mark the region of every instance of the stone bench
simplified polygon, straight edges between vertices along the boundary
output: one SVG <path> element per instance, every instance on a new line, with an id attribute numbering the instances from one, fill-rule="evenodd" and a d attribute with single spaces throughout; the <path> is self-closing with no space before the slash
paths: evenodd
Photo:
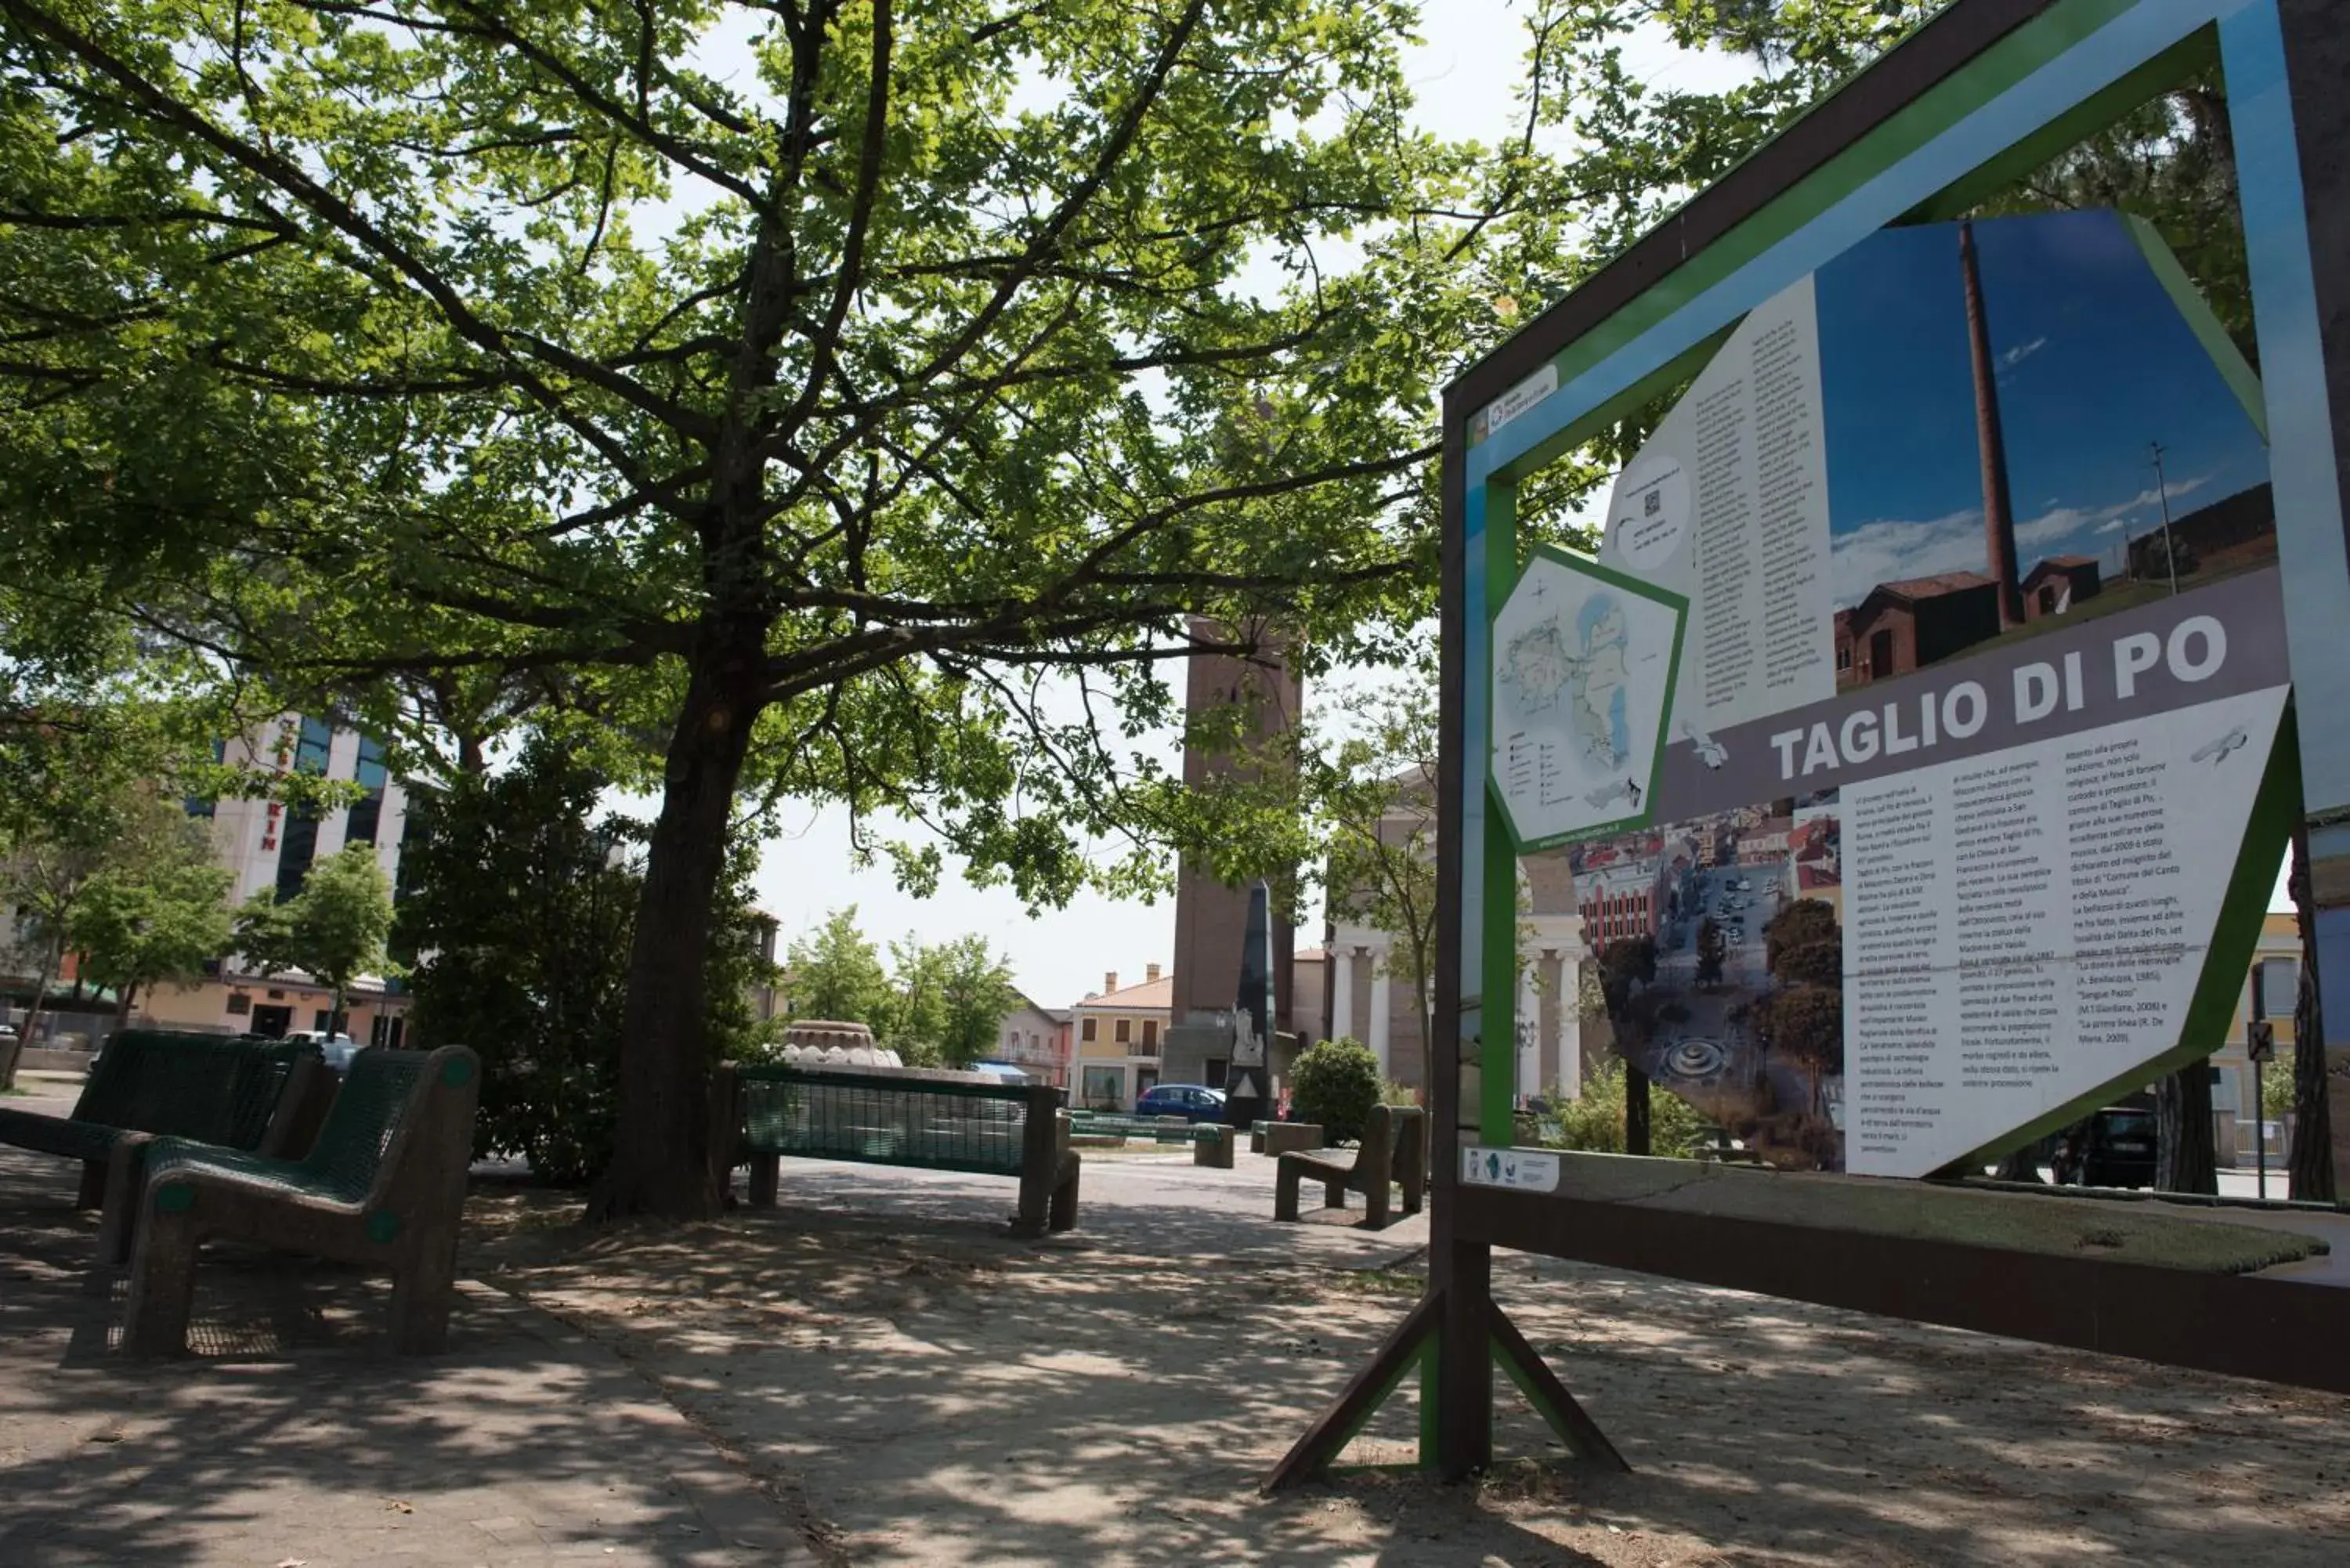
<path id="1" fill-rule="evenodd" d="M 775 1207 L 783 1157 L 853 1161 L 1013 1177 L 1021 1183 L 1012 1232 L 1029 1237 L 1072 1229 L 1076 1221 L 1081 1157 L 1067 1147 L 1071 1126 L 1062 1090 L 1048 1085 L 1007 1085 L 989 1075 L 911 1069 L 879 1071 L 725 1063 L 712 1078 L 711 1154 L 721 1192 L 728 1189 L 734 1167 L 749 1165 L 749 1201 L 755 1207 Z"/>
<path id="2" fill-rule="evenodd" d="M 444 1345 L 481 1077 L 478 1057 L 466 1047 L 450 1045 L 427 1053 L 369 1048 L 356 1054 L 309 1151 L 300 1159 L 281 1158 L 166 1137 L 150 1146 L 134 1241 L 124 1345 L 133 1355 L 172 1354 L 184 1350 L 201 1246 L 206 1240 L 230 1240 L 374 1267 L 391 1275 L 390 1337 L 399 1353 L 430 1353 Z"/>
<path id="3" fill-rule="evenodd" d="M 112 1037 L 92 1064 L 71 1115 L 63 1117 L 0 1107 L 0 1142 L 83 1162 L 78 1206 L 106 1210 L 99 1239 L 100 1261 L 118 1264 L 127 1257 L 147 1147 L 156 1137 L 177 1137 L 236 1150 L 277 1155 L 293 1151 L 317 1125 L 317 1101 L 333 1088 L 315 1043 L 150 1030 L 122 1030 Z"/>
<path id="4" fill-rule="evenodd" d="M 1349 1163 L 1334 1158 L 1335 1153 L 1285 1152 L 1279 1156 L 1276 1181 L 1275 1220 L 1298 1222 L 1301 1182 L 1310 1179 L 1324 1186 L 1324 1208 L 1343 1210 L 1348 1190 L 1363 1193 L 1367 1199 L 1366 1228 L 1381 1229 L 1390 1222 L 1393 1186 L 1401 1183 L 1404 1214 L 1418 1213 L 1422 1207 L 1427 1174 L 1424 1112 L 1418 1107 L 1374 1106 L 1363 1137 Z"/>

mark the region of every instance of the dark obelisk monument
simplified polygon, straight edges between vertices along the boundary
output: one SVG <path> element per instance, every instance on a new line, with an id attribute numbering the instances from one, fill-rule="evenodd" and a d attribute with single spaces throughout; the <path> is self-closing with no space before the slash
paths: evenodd
<path id="1" fill-rule="evenodd" d="M 1250 888 L 1234 1019 L 1234 1036 L 1231 1066 L 1226 1085 L 1228 1123 L 1242 1129 L 1269 1115 L 1269 1050 L 1275 1021 L 1272 920 L 1268 884 L 1261 878 Z"/>

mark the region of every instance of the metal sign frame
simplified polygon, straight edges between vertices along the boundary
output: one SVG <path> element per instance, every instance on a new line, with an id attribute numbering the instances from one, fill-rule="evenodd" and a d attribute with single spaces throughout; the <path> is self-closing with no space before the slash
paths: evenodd
<path id="1" fill-rule="evenodd" d="M 2348 1297 L 2326 1286 L 1653 1209 L 1462 1182 L 1463 1145 L 1508 1146 L 1513 1136 L 1515 847 L 1487 786 L 1489 680 L 1492 607 L 1520 569 L 1514 508 L 1520 482 L 1690 375 L 1743 313 L 1886 225 L 1952 216 L 2216 59 L 2225 74 L 2261 358 L 2298 736 L 2289 716 L 2273 785 L 2298 788 L 2315 867 L 2317 977 L 2350 983 L 2350 664 L 2337 657 L 2338 628 L 2350 621 L 2350 543 L 2337 433 L 2350 407 L 2350 43 L 2329 0 L 1958 0 L 1457 380 L 1444 396 L 1438 949 L 1431 1070 L 1434 1183 L 1429 1294 L 1265 1480 L 1274 1489 L 1326 1467 L 1412 1367 L 1421 1372 L 1421 1462 L 1450 1477 L 1472 1472 L 1492 1458 L 1492 1367 L 1499 1363 L 1575 1452 L 1604 1464 L 1623 1462 L 1492 1300 L 1491 1250 L 1496 1246 L 2209 1370 L 2350 1391 L 2350 1344 L 2337 1331 Z"/>

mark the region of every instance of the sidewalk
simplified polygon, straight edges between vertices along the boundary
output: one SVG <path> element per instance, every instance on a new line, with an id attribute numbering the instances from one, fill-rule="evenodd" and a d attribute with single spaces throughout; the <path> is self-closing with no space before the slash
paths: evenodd
<path id="1" fill-rule="evenodd" d="M 120 1327 L 121 1282 L 107 1298 L 84 1293 L 95 1222 L 71 1211 L 71 1167 L 0 1148 L 0 1561 L 15 1568 L 79 1568 L 85 1564 L 447 1568 L 598 1563 L 648 1568 L 812 1563 L 790 1519 L 612 1352 L 543 1312 L 478 1284 L 464 1287 L 448 1355 L 402 1361 L 382 1348 L 382 1284 L 333 1267 L 254 1255 L 206 1263 L 192 1338 L 203 1359 L 159 1365 L 128 1363 L 107 1349 Z"/>

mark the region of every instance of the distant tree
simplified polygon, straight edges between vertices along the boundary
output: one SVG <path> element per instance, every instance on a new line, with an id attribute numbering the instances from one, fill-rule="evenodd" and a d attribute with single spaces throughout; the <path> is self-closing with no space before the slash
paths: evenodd
<path id="1" fill-rule="evenodd" d="M 1382 965 L 1409 989 L 1416 1006 L 1421 1040 L 1432 1039 L 1437 906 L 1436 837 L 1437 711 L 1428 696 L 1437 686 L 1433 660 L 1424 657 L 1403 684 L 1356 693 L 1340 701 L 1354 734 L 1320 761 L 1305 761 L 1305 787 L 1321 802 L 1329 906 L 1335 915 L 1387 933 L 1392 940 Z"/>
<path id="2" fill-rule="evenodd" d="M 963 1068 L 989 1054 L 1003 1021 L 1018 1004 L 1010 968 L 983 936 L 969 933 L 941 947 L 940 981 L 941 990 L 940 1047 L 945 1065 Z"/>
<path id="3" fill-rule="evenodd" d="M 1721 926 L 1711 915 L 1700 920 L 1696 941 L 1696 982 L 1700 985 L 1719 984 L 1722 978 L 1727 952 L 1726 938 Z"/>
<path id="4" fill-rule="evenodd" d="M 237 914 L 234 935 L 237 950 L 265 976 L 298 969 L 328 986 L 331 992 L 330 1030 L 344 1030 L 348 988 L 365 972 L 384 972 L 389 966 L 387 941 L 392 927 L 391 888 L 378 862 L 374 845 L 354 844 L 312 866 L 297 893 L 282 902 L 267 890 L 255 895 Z"/>
<path id="5" fill-rule="evenodd" d="M 879 1038 L 889 1033 L 899 1007 L 876 944 L 863 934 L 858 924 L 856 905 L 832 912 L 825 922 L 789 947 L 785 962 L 791 1016 L 795 1018 L 828 1019 L 867 1023 Z"/>
<path id="6" fill-rule="evenodd" d="M 1828 987 L 1800 985 L 1778 992 L 1768 1000 L 1773 1047 L 1807 1074 L 1810 1081 L 1810 1107 L 1815 1114 L 1820 1110 L 1822 1084 L 1825 1077 L 1842 1074 L 1845 1064 L 1841 990 Z"/>
<path id="7" fill-rule="evenodd" d="M 480 1155 L 521 1155 L 537 1179 L 565 1186 L 588 1180 L 609 1158 L 622 1003 L 637 876 L 627 857 L 630 824 L 597 821 L 601 778 L 539 743 L 501 774 L 466 774 L 412 804 L 394 933 L 400 952 L 415 955 L 409 1033 L 419 1045 L 462 1042 L 482 1054 L 484 1073 L 474 1141 Z"/>
<path id="8" fill-rule="evenodd" d="M 119 1019 L 129 1020 L 137 993 L 162 983 L 199 980 L 205 963 L 224 956 L 231 945 L 234 929 L 228 900 L 234 883 L 234 873 L 216 864 L 206 826 L 172 803 L 158 803 L 165 815 L 135 859 L 119 858 L 92 877 L 66 923 L 65 935 L 84 976 L 116 992 Z"/>
<path id="9" fill-rule="evenodd" d="M 1818 898 L 1802 898 L 1789 904 L 1764 924 L 1766 966 L 1773 975 L 1783 977 L 1782 965 L 1786 952 L 1814 943 L 1840 940 L 1840 929 L 1833 906 Z"/>
<path id="10" fill-rule="evenodd" d="M 643 867 L 642 824 L 598 811 L 608 780 L 563 748 L 542 740 L 498 774 L 463 772 L 444 787 L 414 799 L 403 851 L 403 893 L 396 908 L 393 950 L 411 961 L 410 1033 L 421 1045 L 462 1041 L 482 1054 L 484 1073 L 475 1145 L 480 1154 L 522 1154 L 537 1179 L 567 1186 L 590 1180 L 611 1157 L 627 965 Z M 740 848 L 731 860 L 706 970 L 707 1034 L 713 1050 L 730 1057 L 748 1054 L 754 1044 L 748 987 L 775 978 L 759 958 L 747 880 L 755 862 Z"/>
<path id="11" fill-rule="evenodd" d="M 1348 1037 L 1318 1043 L 1301 1054 L 1293 1064 L 1291 1074 L 1293 1106 L 1299 1120 L 1322 1127 L 1326 1144 L 1360 1138 L 1372 1107 L 1380 1102 L 1383 1085 L 1376 1057 L 1367 1044 Z"/>
<path id="12" fill-rule="evenodd" d="M 2293 836 L 2288 887 L 2297 912 L 2301 946 L 2297 996 L 2293 1015 L 2294 1040 L 2292 1065 L 2293 1130 L 2288 1159 L 2290 1189 L 2297 1198 L 2331 1202 L 2337 1198 L 2337 1174 L 2333 1162 L 2330 1093 L 2324 1027 L 2314 977 L 2316 950 L 2308 840 L 2305 828 L 2297 826 Z"/>
<path id="13" fill-rule="evenodd" d="M 1597 1065 L 1579 1086 L 1580 1093 L 1571 1099 L 1561 1094 L 1555 1102 L 1560 1128 L 1558 1147 L 1589 1152 L 1630 1153 L 1627 1141 L 1627 1082 L 1631 1069 L 1618 1060 Z M 1698 1141 L 1706 1121 L 1702 1114 L 1679 1096 L 1669 1092 L 1653 1097 L 1650 1131 L 1651 1153 L 1668 1157 L 1686 1157 Z"/>
<path id="14" fill-rule="evenodd" d="M 904 940 L 889 943 L 889 999 L 880 1020 L 865 1020 L 873 1024 L 878 1040 L 899 1050 L 910 1065 L 941 1066 L 946 1064 L 942 1043 L 945 1023 L 945 964 L 943 949 L 924 942 L 910 932 Z"/>

